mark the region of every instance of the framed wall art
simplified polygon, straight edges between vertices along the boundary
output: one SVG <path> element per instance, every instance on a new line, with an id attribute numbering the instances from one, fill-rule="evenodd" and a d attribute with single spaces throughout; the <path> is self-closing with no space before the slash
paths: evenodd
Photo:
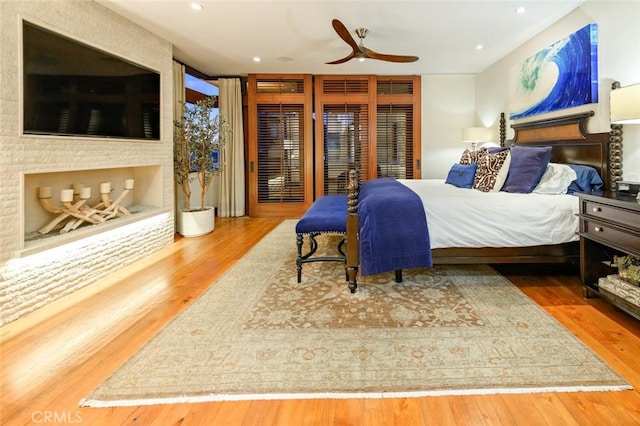
<path id="1" fill-rule="evenodd" d="M 514 120 L 587 104 L 598 102 L 597 47 L 597 24 L 589 24 L 565 38 L 554 43 L 525 60 L 514 68 L 511 74 L 510 91 L 510 119 Z"/>

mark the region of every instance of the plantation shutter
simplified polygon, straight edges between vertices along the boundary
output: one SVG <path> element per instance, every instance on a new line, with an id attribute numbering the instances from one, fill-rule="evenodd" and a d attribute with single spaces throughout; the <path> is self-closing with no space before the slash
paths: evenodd
<path id="1" fill-rule="evenodd" d="M 413 149 L 413 105 L 400 105 L 388 104 L 388 105 L 377 105 L 377 164 L 379 176 L 385 176 L 403 179 L 409 179 L 413 178 L 413 164 L 414 160 Z"/>
<path id="2" fill-rule="evenodd" d="M 375 119 L 372 101 L 374 93 L 371 87 L 375 85 L 375 79 L 365 76 L 319 76 L 316 81 L 316 195 L 345 194 L 349 169 L 355 169 L 358 173 L 360 181 L 365 181 L 371 178 L 375 160 L 371 155 L 373 148 L 371 135 L 372 123 Z"/>
<path id="3" fill-rule="evenodd" d="M 259 104 L 257 108 L 257 128 L 258 171 L 258 202 L 263 203 L 275 203 L 304 202 L 304 184 L 305 173 L 303 161 L 305 154 L 303 135 L 305 131 L 304 120 L 304 109 L 302 105 L 280 104 Z"/>
<path id="4" fill-rule="evenodd" d="M 376 117 L 377 121 L 376 148 L 377 173 L 380 178 L 385 176 L 403 179 L 419 178 L 421 174 L 419 164 L 420 153 L 419 116 L 419 93 L 415 93 L 419 83 L 419 79 L 408 77 L 378 77 L 376 90 L 377 94 Z"/>
<path id="5" fill-rule="evenodd" d="M 249 129 L 248 154 L 249 215 L 257 217 L 271 217 L 275 216 L 290 217 L 300 216 L 313 202 L 313 164 L 312 80 L 310 75 L 262 76 L 250 75 L 248 81 Z"/>
<path id="6" fill-rule="evenodd" d="M 369 141 L 368 126 L 369 106 L 365 104 L 357 105 L 349 104 L 333 105 L 324 105 L 323 111 L 324 145 L 324 165 L 323 169 L 324 181 L 323 194 L 344 194 L 346 190 L 348 171 L 354 168 L 362 178 L 363 172 L 369 170 Z M 364 173 L 365 179 L 368 173 Z"/>

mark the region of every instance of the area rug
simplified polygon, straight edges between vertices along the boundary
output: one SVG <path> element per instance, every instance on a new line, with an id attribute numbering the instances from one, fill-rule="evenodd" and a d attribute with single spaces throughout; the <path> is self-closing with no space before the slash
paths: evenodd
<path id="1" fill-rule="evenodd" d="M 357 292 L 351 295 L 346 284 L 343 264 L 322 262 L 304 264 L 301 284 L 296 278 L 295 220 L 286 220 L 262 240 L 216 282 L 82 402 L 84 406 L 112 406 L 247 399 L 410 397 L 414 396 L 565 391 L 593 391 L 630 389 L 630 385 L 560 324 L 503 277 L 486 265 L 452 265 L 405 271 L 403 283 L 395 283 L 393 273 L 360 278 Z M 337 236 L 322 235 L 318 238 L 321 249 L 330 252 L 337 246 Z"/>

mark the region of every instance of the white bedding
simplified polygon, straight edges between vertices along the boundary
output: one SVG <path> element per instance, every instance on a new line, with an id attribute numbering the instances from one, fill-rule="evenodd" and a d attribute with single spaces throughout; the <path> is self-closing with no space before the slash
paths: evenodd
<path id="1" fill-rule="evenodd" d="M 425 208 L 432 249 L 458 247 L 476 248 L 483 247 L 522 247 L 563 243 L 578 240 L 578 215 L 579 206 L 578 197 L 571 195 L 548 195 L 532 193 L 526 194 L 499 192 L 482 192 L 477 190 L 460 188 L 446 183 L 440 179 L 427 179 L 415 180 L 399 179 L 398 181 L 416 192 L 422 200 Z"/>

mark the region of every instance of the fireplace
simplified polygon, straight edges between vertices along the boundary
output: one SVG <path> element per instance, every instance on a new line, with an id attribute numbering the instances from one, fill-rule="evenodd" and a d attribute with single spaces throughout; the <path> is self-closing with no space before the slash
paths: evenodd
<path id="1" fill-rule="evenodd" d="M 166 212 L 163 208 L 162 165 L 146 165 L 140 166 L 32 173 L 24 174 L 23 244 L 21 252 L 22 256 L 53 248 L 75 240 L 106 231 Z M 66 206 L 74 205 L 82 197 L 81 205 L 87 211 L 93 208 L 104 209 L 104 193 L 108 193 L 111 201 L 120 199 L 118 215 L 103 215 L 96 220 L 76 221 L 73 227 L 71 221 L 77 218 L 66 214 L 67 210 L 63 201 L 67 201 Z"/>

